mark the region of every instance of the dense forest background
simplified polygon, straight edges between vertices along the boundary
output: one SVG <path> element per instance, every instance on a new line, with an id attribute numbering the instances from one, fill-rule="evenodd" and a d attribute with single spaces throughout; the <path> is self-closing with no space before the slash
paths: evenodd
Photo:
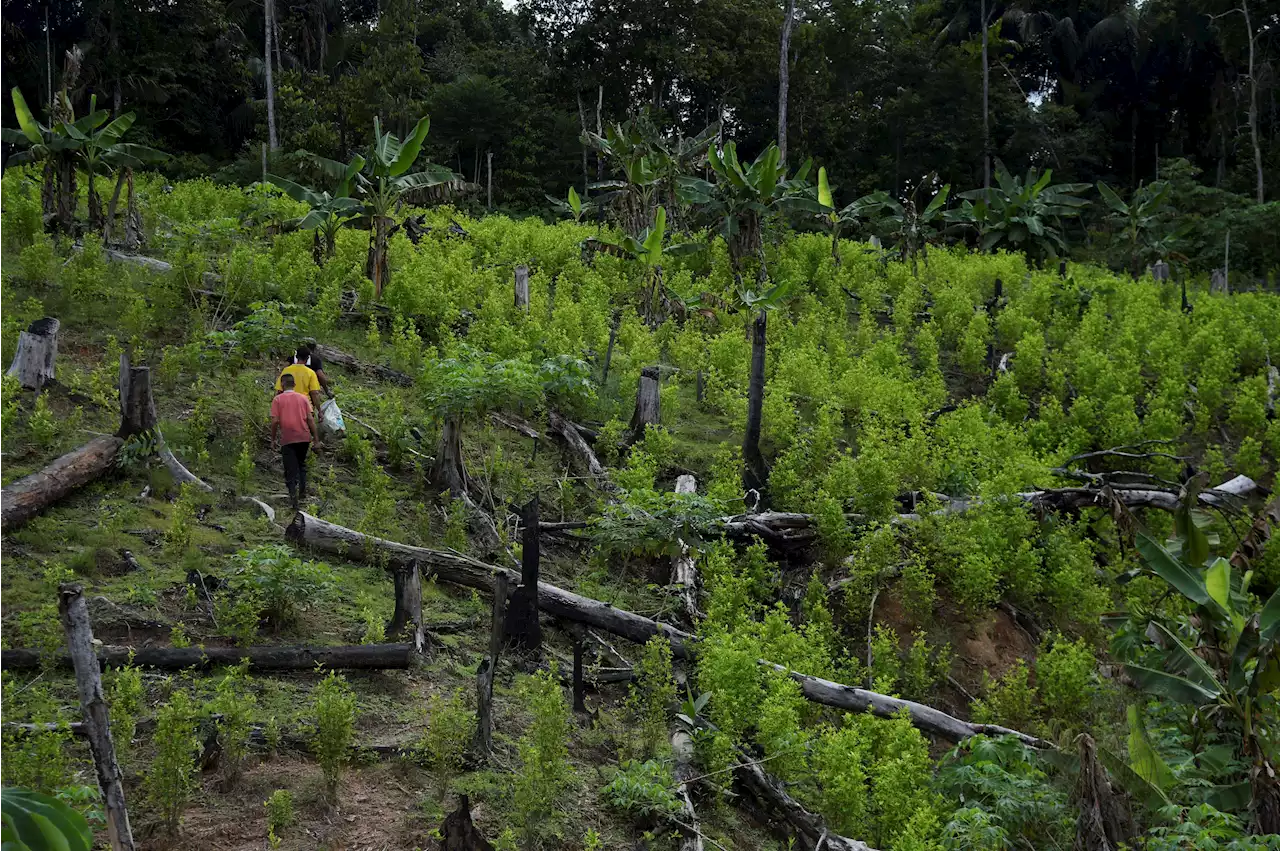
<path id="1" fill-rule="evenodd" d="M 988 24 L 989 153 L 1017 173 L 1031 166 L 1053 169 L 1055 181 L 1106 182 L 1121 189 L 1170 175 L 1254 201 L 1261 190 L 1250 123 L 1255 123 L 1264 188 L 1280 183 L 1280 128 L 1274 60 L 1280 48 L 1275 0 L 1101 0 L 1007 3 L 991 0 L 799 0 L 790 41 L 789 160 L 812 157 L 835 177 L 837 199 L 849 200 L 874 189 L 902 192 L 930 171 L 959 190 L 984 184 L 982 21 Z M 276 0 L 272 68 L 279 131 L 273 170 L 285 170 L 297 149 L 340 159 L 365 144 L 375 115 L 400 135 L 424 112 L 432 116 L 428 155 L 483 186 L 492 152 L 494 206 L 512 212 L 545 211 L 547 193 L 562 197 L 567 187 L 606 176 L 604 165 L 584 160 L 580 135 L 649 107 L 659 124 L 691 136 L 721 117 L 727 134 L 751 155 L 778 136 L 779 46 L 786 4 L 775 0 L 522 0 L 509 10 L 496 0 Z M 267 139 L 264 5 L 246 0 L 189 0 L 171 4 L 122 0 L 50 3 L 19 0 L 4 3 L 4 80 L 40 103 L 49 103 L 49 55 L 56 87 L 64 51 L 78 44 L 85 54 L 73 99 L 135 110 L 140 140 L 174 154 L 170 175 L 247 183 L 261 176 L 261 146 Z M 4 98 L 4 125 L 14 126 L 11 103 Z M 471 203 L 487 201 L 478 188 Z"/>

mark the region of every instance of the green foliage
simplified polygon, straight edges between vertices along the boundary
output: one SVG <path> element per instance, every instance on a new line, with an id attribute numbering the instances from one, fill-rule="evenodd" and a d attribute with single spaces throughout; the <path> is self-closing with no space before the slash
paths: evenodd
<path id="1" fill-rule="evenodd" d="M 630 686 L 629 707 L 639 721 L 646 740 L 646 750 L 664 739 L 669 705 L 675 701 L 677 692 L 672 667 L 672 653 L 670 642 L 662 636 L 654 636 L 645 645 L 640 659 L 635 666 L 636 682 Z"/>
<path id="2" fill-rule="evenodd" d="M 299 612 L 326 599 L 335 584 L 332 571 L 326 564 L 301 560 L 290 547 L 283 545 L 263 545 L 250 550 L 240 551 L 232 559 L 237 568 L 233 582 L 239 592 L 260 600 L 263 607 L 263 613 L 277 630 L 294 622 Z"/>
<path id="3" fill-rule="evenodd" d="M 93 834 L 85 818 L 65 803 L 51 796 L 23 788 L 4 788 L 0 800 L 3 825 L 0 832 L 5 847 L 18 851 L 40 851 L 44 849 L 65 849 L 69 851 L 90 851 L 93 846 Z"/>
<path id="4" fill-rule="evenodd" d="M 1036 660 L 1037 690 L 1045 708 L 1045 716 L 1075 728 L 1091 716 L 1099 696 L 1096 671 L 1096 661 L 1092 650 L 1082 638 L 1071 642 L 1058 633 L 1046 639 Z"/>
<path id="5" fill-rule="evenodd" d="M 72 771 L 69 752 L 72 739 L 69 728 L 25 734 L 17 729 L 6 727 L 2 733 L 4 758 L 0 768 L 5 786 L 15 786 L 52 794 L 71 783 Z M 61 723 L 60 705 L 47 686 L 37 680 L 19 688 L 14 682 L 10 673 L 3 674 L 3 714 L 6 719 L 24 719 L 36 723 Z M 22 698 L 21 703 L 16 699 L 19 694 Z"/>
<path id="6" fill-rule="evenodd" d="M 39 394 L 36 398 L 33 410 L 28 420 L 27 425 L 32 441 L 38 448 L 45 450 L 49 449 L 57 438 L 60 430 L 59 425 L 48 405 L 48 398 L 46 394 Z"/>
<path id="7" fill-rule="evenodd" d="M 436 692 L 429 697 L 427 709 L 427 725 L 422 738 L 415 748 L 420 757 L 438 778 L 441 800 L 446 796 L 450 780 L 460 772 L 465 764 L 467 752 L 476 723 L 474 713 L 468 710 L 460 688 L 444 696 Z"/>
<path id="8" fill-rule="evenodd" d="M 164 535 L 164 550 L 169 557 L 177 559 L 185 555 L 192 543 L 192 528 L 196 522 L 195 518 L 197 507 L 202 502 L 202 492 L 192 483 L 183 483 L 171 514 L 169 526 Z"/>
<path id="9" fill-rule="evenodd" d="M 262 598 L 255 592 L 242 589 L 239 593 L 223 592 L 214 597 L 214 614 L 221 632 L 233 639 L 236 646 L 247 647 L 255 643 L 263 609 Z"/>
<path id="10" fill-rule="evenodd" d="M 521 697 L 531 717 L 530 725 L 517 744 L 520 766 L 512 794 L 514 824 L 526 843 L 534 842 L 557 827 L 563 807 L 563 795 L 574 781 L 573 771 L 568 762 L 568 743 L 570 724 L 570 714 L 553 666 L 552 670 L 540 672 L 524 681 L 520 688 Z"/>
<path id="11" fill-rule="evenodd" d="M 356 696 L 344 677 L 331 671 L 312 691 L 312 712 L 314 727 L 311 739 L 311 748 L 321 766 L 324 777 L 326 794 L 331 803 L 336 802 L 338 789 L 343 768 L 348 759 L 353 738 L 357 707 Z"/>
<path id="12" fill-rule="evenodd" d="M 985 695 L 973 703 L 973 718 L 980 723 L 994 723 L 1024 732 L 1035 729 L 1038 723 L 1039 713 L 1036 703 L 1036 689 L 1030 682 L 1030 672 L 1024 661 L 1018 660 L 998 681 L 992 682 L 985 671 L 982 690 Z"/>
<path id="13" fill-rule="evenodd" d="M 168 702 L 157 710 L 155 731 L 153 735 L 155 754 L 144 780 L 143 789 L 150 803 L 161 815 L 170 835 L 176 833 L 183 812 L 197 786 L 199 778 L 197 758 L 201 750 L 201 743 L 196 731 L 197 708 L 186 691 L 177 690 L 170 694 Z"/>
<path id="14" fill-rule="evenodd" d="M 602 798 L 608 806 L 643 823 L 648 823 L 676 816 L 680 811 L 681 803 L 673 791 L 676 784 L 669 765 L 656 760 L 649 760 L 644 762 L 624 761 L 607 785 L 601 789 Z"/>
<path id="15" fill-rule="evenodd" d="M 208 705 L 208 711 L 218 717 L 216 724 L 218 740 L 222 755 L 222 761 L 229 783 L 238 781 L 248 749 L 250 730 L 253 712 L 256 706 L 256 697 L 247 690 L 248 664 L 247 658 L 239 665 L 227 668 L 215 689 L 215 695 Z"/>
<path id="16" fill-rule="evenodd" d="M 111 731 L 117 760 L 123 772 L 129 769 L 133 753 L 133 743 L 137 722 L 145 705 L 145 693 L 140 669 L 131 662 L 123 667 L 112 669 L 107 678 L 106 694 L 110 713 Z"/>
<path id="17" fill-rule="evenodd" d="M 278 846 L 285 831 L 296 823 L 297 817 L 292 794 L 287 790 L 277 789 L 263 802 L 267 813 L 268 841 L 273 848 Z"/>
<path id="18" fill-rule="evenodd" d="M 241 452 L 237 459 L 234 470 L 236 479 L 237 494 L 242 496 L 250 494 L 254 469 L 253 460 L 248 442 L 244 442 L 242 446 Z"/>
<path id="19" fill-rule="evenodd" d="M 1037 754 L 1012 736 L 995 739 L 977 735 L 958 745 L 940 762 L 936 786 L 949 800 L 962 800 L 966 806 L 954 813 L 945 828 L 944 848 L 968 848 L 1052 847 L 1068 845 L 1075 828 L 1075 814 L 1062 790 L 1049 782 L 1044 766 Z"/>
<path id="20" fill-rule="evenodd" d="M 953 220 L 973 225 L 978 228 L 984 252 L 1001 246 L 1026 251 L 1032 259 L 1041 260 L 1065 252 L 1066 244 L 1061 228 L 1061 219 L 1077 217 L 1088 202 L 1077 196 L 1090 187 L 1082 183 L 1051 184 L 1052 170 L 1048 169 L 1041 174 L 1030 168 L 1024 180 L 1011 175 L 1002 162 L 997 160 L 996 185 L 987 190 L 977 189 L 959 194 L 966 201 L 953 215 Z"/>

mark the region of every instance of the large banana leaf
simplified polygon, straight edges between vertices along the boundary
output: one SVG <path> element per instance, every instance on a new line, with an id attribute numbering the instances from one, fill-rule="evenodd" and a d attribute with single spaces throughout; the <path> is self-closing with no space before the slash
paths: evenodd
<path id="1" fill-rule="evenodd" d="M 1228 677 L 1228 687 L 1233 693 L 1244 689 L 1259 672 L 1259 668 L 1265 669 L 1265 659 L 1254 659 L 1262 644 L 1256 620 L 1251 619 L 1238 636 L 1232 655 L 1231 665 Z"/>
<path id="2" fill-rule="evenodd" d="M 834 210 L 834 204 L 832 194 L 829 185 L 825 167 L 820 167 L 818 173 L 818 182 L 817 197 L 818 203 L 824 210 Z"/>
<path id="3" fill-rule="evenodd" d="M 23 135 L 32 146 L 40 145 L 44 141 L 45 135 L 42 127 L 31 112 L 19 88 L 15 86 L 12 90 L 11 95 L 17 118 Z"/>
<path id="4" fill-rule="evenodd" d="M 425 170 L 397 177 L 394 182 L 395 187 L 401 191 L 408 191 L 414 189 L 431 187 L 462 180 L 461 176 L 442 166 L 430 165 Z"/>
<path id="5" fill-rule="evenodd" d="M 1124 669 L 1138 687 L 1154 695 L 1193 706 L 1201 706 L 1217 701 L 1218 693 L 1206 689 L 1189 679 L 1172 674 L 1140 666 L 1127 664 Z"/>
<path id="6" fill-rule="evenodd" d="M 1129 216 L 1130 212 L 1129 206 L 1122 201 L 1118 195 L 1105 182 L 1098 182 L 1097 187 L 1101 196 L 1113 212 L 1122 216 Z"/>
<path id="7" fill-rule="evenodd" d="M 646 262 L 651 266 L 660 264 L 662 260 L 662 245 L 665 234 L 666 220 L 666 214 L 664 206 L 659 206 L 656 211 L 654 225 L 645 236 L 643 245 Z"/>
<path id="8" fill-rule="evenodd" d="M 18 788 L 6 788 L 0 795 L 0 835 L 4 851 L 92 851 L 93 835 L 85 818 L 61 800 L 29 790 Z"/>
<path id="9" fill-rule="evenodd" d="M 315 206 L 320 204 L 324 199 L 322 194 L 301 185 L 284 177 L 268 173 L 267 177 L 268 181 L 282 189 L 293 200 Z"/>
<path id="10" fill-rule="evenodd" d="M 1211 600 L 1203 578 L 1199 573 L 1176 559 L 1157 541 L 1141 530 L 1136 537 L 1136 546 L 1148 567 L 1186 597 L 1199 605 L 1205 605 Z"/>
<path id="11" fill-rule="evenodd" d="M 134 112 L 129 112 L 119 116 L 113 120 L 102 129 L 100 134 L 102 138 L 110 142 L 118 142 L 122 137 L 132 126 L 136 120 L 136 116 Z"/>
<path id="12" fill-rule="evenodd" d="M 1270 642 L 1276 639 L 1280 629 L 1280 589 L 1277 589 L 1272 595 L 1264 606 L 1260 614 L 1259 627 L 1260 637 L 1263 642 Z"/>
<path id="13" fill-rule="evenodd" d="M 1171 769 L 1155 750 L 1146 733 L 1139 708 L 1131 704 L 1127 709 L 1129 731 L 1127 743 L 1134 773 L 1159 793 L 1168 802 L 1164 791 L 1172 786 L 1175 778 Z"/>
<path id="14" fill-rule="evenodd" d="M 1153 620 L 1152 625 L 1170 646 L 1166 667 L 1175 672 L 1183 675 L 1196 684 L 1216 696 L 1222 693 L 1223 689 L 1214 672 L 1204 660 L 1190 649 L 1177 635 L 1160 622 Z"/>
<path id="15" fill-rule="evenodd" d="M 394 161 L 390 165 L 389 175 L 394 178 L 404 174 L 416 161 L 429 130 L 430 124 L 429 116 L 423 116 L 417 123 L 409 136 L 403 143 L 395 155 Z"/>

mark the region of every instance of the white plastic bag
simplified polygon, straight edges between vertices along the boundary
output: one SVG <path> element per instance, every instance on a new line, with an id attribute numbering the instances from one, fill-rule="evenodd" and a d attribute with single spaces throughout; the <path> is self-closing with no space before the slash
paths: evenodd
<path id="1" fill-rule="evenodd" d="M 345 433 L 345 422 L 335 399 L 327 399 L 321 406 L 321 425 L 322 431 L 340 435 Z"/>

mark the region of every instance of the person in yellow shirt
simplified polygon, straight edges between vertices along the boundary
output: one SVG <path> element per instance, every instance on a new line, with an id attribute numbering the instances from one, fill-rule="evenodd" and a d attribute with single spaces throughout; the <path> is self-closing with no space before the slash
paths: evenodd
<path id="1" fill-rule="evenodd" d="M 294 391 L 307 397 L 312 401 L 313 409 L 319 410 L 321 403 L 321 386 L 315 371 L 306 365 L 305 357 L 300 360 L 295 353 L 291 364 L 282 369 L 281 376 L 288 374 L 294 377 Z M 282 390 L 282 384 L 278 376 L 275 386 L 277 396 Z"/>

